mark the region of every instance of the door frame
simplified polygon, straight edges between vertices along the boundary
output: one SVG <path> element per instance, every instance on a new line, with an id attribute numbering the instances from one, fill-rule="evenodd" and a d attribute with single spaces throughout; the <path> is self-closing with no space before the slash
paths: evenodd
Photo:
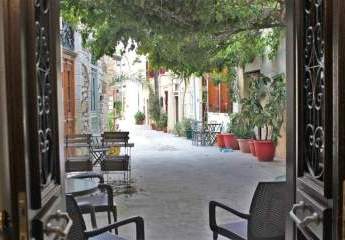
<path id="1" fill-rule="evenodd" d="M 345 182 L 344 184 L 345 176 L 345 165 L 344 161 L 345 157 L 345 128 L 343 124 L 345 123 L 345 26 L 343 21 L 345 10 L 345 0 L 333 0 L 333 30 L 332 34 L 333 38 L 333 96 L 333 172 L 333 180 L 332 189 L 334 197 L 333 200 L 333 208 L 334 208 L 332 221 L 335 223 L 332 230 L 335 239 L 339 240 L 345 238 L 344 211 L 344 198 Z"/>
<path id="2" fill-rule="evenodd" d="M 38 147 L 39 140 L 37 136 L 38 132 L 37 98 L 35 49 L 36 39 L 35 12 L 35 0 L 5 0 L 0 4 L 3 4 L 3 16 L 0 16 L 4 20 L 5 72 L 5 79 L 7 103 L 4 109 L 0 103 L 0 109 L 6 111 L 7 116 L 8 134 L 3 141 L 8 146 L 8 155 L 9 180 L 12 190 L 8 193 L 11 207 L 10 213 L 10 226 L 11 234 L 10 239 L 31 239 L 33 233 L 39 240 L 43 234 L 43 220 L 54 214 L 56 209 L 64 209 L 63 193 L 64 186 L 62 173 L 64 172 L 63 135 L 63 99 L 56 96 L 62 96 L 62 82 L 56 80 L 61 78 L 61 56 L 59 32 L 59 1 L 49 1 L 51 13 L 48 18 L 52 23 L 47 34 L 51 37 L 49 41 L 49 48 L 54 51 L 49 53 L 51 64 L 55 65 L 51 70 L 51 82 L 53 92 L 51 98 L 54 107 L 51 114 L 53 128 L 57 129 L 53 137 L 55 162 L 60 164 L 54 166 L 59 169 L 56 175 L 56 185 L 61 185 L 55 188 L 46 188 L 41 192 L 41 184 L 40 165 L 37 160 L 40 153 Z"/>
<path id="3" fill-rule="evenodd" d="M 345 127 L 342 125 L 345 121 L 345 90 L 345 26 L 343 23 L 343 14 L 345 11 L 345 1 L 341 0 L 324 0 L 331 1 L 332 9 L 327 9 L 333 13 L 333 18 L 330 24 L 332 29 L 331 35 L 332 37 L 332 67 L 330 71 L 332 75 L 332 88 L 333 98 L 332 102 L 333 108 L 332 129 L 330 129 L 333 141 L 332 148 L 332 179 L 331 186 L 333 198 L 329 200 L 333 208 L 332 215 L 332 240 L 338 240 L 345 239 L 345 227 L 343 221 L 345 214 L 343 193 L 345 189 L 345 165 L 344 161 L 345 155 Z M 290 210 L 296 199 L 295 191 L 296 187 L 296 162 L 299 150 L 296 144 L 296 140 L 298 136 L 297 103 L 298 92 L 297 87 L 297 78 L 301 75 L 297 71 L 297 53 L 304 49 L 300 49 L 299 32 L 301 19 L 303 15 L 300 10 L 300 0 L 287 0 L 286 5 L 287 32 L 286 43 L 286 56 L 288 101 L 287 102 L 287 152 L 286 173 L 290 196 L 289 200 Z M 297 233 L 295 225 L 292 220 L 288 218 L 286 230 L 286 240 L 299 239 L 296 236 Z"/>

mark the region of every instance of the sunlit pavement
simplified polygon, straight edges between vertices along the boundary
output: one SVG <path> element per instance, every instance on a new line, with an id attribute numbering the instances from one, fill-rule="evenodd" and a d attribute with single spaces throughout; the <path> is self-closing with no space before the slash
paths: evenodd
<path id="1" fill-rule="evenodd" d="M 277 177 L 285 174 L 285 162 L 277 161 L 270 163 L 261 163 L 249 154 L 245 154 L 237 152 L 221 152 L 215 147 L 203 147 L 193 146 L 191 141 L 184 138 L 177 137 L 171 134 L 150 130 L 149 126 L 135 126 L 121 122 L 121 130 L 130 130 L 130 141 L 135 143 L 135 147 L 132 153 L 132 162 L 133 194 L 122 194 L 114 197 L 118 206 L 119 220 L 132 216 L 138 215 L 144 217 L 145 223 L 146 239 L 151 240 L 212 240 L 212 235 L 208 223 L 208 204 L 210 200 L 217 200 L 239 210 L 248 212 L 250 202 L 257 183 L 261 181 L 273 181 Z M 119 228 L 120 235 L 135 240 L 135 229 L 132 225 L 131 228 Z M 219 211 L 221 220 L 237 220 L 232 215 Z M 102 214 L 99 218 L 99 222 L 107 222 Z"/>

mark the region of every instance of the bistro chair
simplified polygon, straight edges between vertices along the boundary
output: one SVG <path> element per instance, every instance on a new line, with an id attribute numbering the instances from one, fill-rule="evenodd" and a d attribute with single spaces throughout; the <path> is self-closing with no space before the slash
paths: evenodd
<path id="1" fill-rule="evenodd" d="M 82 206 L 85 210 L 87 208 L 90 215 L 91 219 L 92 230 L 87 230 L 80 206 L 78 206 L 76 199 L 71 195 L 66 195 L 66 206 L 67 212 L 72 220 L 73 224 L 67 238 L 69 240 L 125 240 L 127 239 L 121 237 L 116 234 L 111 233 L 110 231 L 129 224 L 134 223 L 136 226 L 136 240 L 145 240 L 144 231 L 144 221 L 142 217 L 134 217 L 110 224 L 106 226 L 98 228 L 94 209 L 91 204 L 84 203 Z"/>
<path id="2" fill-rule="evenodd" d="M 219 234 L 233 240 L 285 240 L 285 222 L 288 211 L 287 207 L 288 205 L 287 186 L 286 182 L 259 182 L 251 203 L 249 214 L 242 213 L 221 203 L 211 201 L 209 205 L 209 217 L 210 227 L 213 232 L 213 239 L 217 240 Z M 225 210 L 244 220 L 241 221 L 234 222 L 223 224 L 217 224 L 216 217 L 216 207 Z"/>
<path id="3" fill-rule="evenodd" d="M 83 203 L 90 203 L 93 207 L 95 212 L 106 212 L 108 219 L 108 224 L 111 224 L 111 215 L 113 215 L 113 221 L 116 222 L 117 220 L 117 207 L 114 201 L 113 190 L 111 186 L 104 183 L 104 179 L 102 174 L 91 172 L 87 172 L 83 173 L 79 173 L 74 175 L 70 175 L 69 178 L 88 179 L 98 179 L 99 184 L 98 186 L 99 192 L 90 195 L 80 196 L 76 197 L 76 200 L 83 214 L 88 213 L 89 209 L 82 207 Z"/>
<path id="4" fill-rule="evenodd" d="M 74 135 L 66 136 L 65 143 L 66 160 L 65 164 L 65 168 L 66 172 L 90 171 L 92 171 L 93 167 L 92 161 L 90 153 L 90 147 L 91 135 L 89 134 L 81 134 L 77 135 Z"/>
<path id="5" fill-rule="evenodd" d="M 101 163 L 101 170 L 107 172 L 123 172 L 124 176 L 124 181 L 128 183 L 130 178 L 130 173 L 131 169 L 130 162 L 130 148 L 128 144 L 129 138 L 129 132 L 104 132 L 102 135 L 102 145 L 105 150 L 105 154 L 104 158 Z M 110 149 L 114 147 L 119 147 L 119 154 L 117 155 L 110 154 Z"/>

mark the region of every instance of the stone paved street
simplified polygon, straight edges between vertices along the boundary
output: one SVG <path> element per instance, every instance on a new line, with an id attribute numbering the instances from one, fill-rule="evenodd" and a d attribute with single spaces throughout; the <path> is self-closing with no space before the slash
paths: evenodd
<path id="1" fill-rule="evenodd" d="M 249 154 L 244 154 L 237 152 L 222 153 L 215 147 L 201 147 L 193 146 L 190 140 L 161 132 L 151 130 L 146 126 L 125 126 L 122 122 L 120 130 L 130 130 L 130 141 L 135 143 L 135 147 L 132 153 L 133 177 L 134 192 L 130 194 L 122 194 L 115 197 L 119 210 L 119 219 L 137 215 L 144 217 L 145 221 L 146 239 L 151 240 L 212 240 L 212 235 L 208 225 L 208 204 L 210 200 L 217 200 L 247 213 L 252 195 L 258 181 L 271 181 L 277 177 L 285 174 L 285 162 L 277 161 L 270 163 L 261 163 Z M 122 228 L 119 233 L 134 240 L 134 234 L 128 232 L 134 232 L 134 228 Z M 221 212 L 220 219 L 237 220 L 232 216 Z M 106 220 L 102 217 L 102 221 Z"/>

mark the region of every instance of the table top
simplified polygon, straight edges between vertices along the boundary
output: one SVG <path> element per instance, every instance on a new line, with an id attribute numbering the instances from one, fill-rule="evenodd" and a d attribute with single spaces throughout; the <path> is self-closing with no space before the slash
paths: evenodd
<path id="1" fill-rule="evenodd" d="M 98 190 L 98 184 L 97 182 L 90 179 L 84 179 L 70 178 L 66 178 L 65 181 L 65 190 L 66 194 L 70 194 L 74 196 L 78 196 L 85 195 L 93 193 Z"/>

